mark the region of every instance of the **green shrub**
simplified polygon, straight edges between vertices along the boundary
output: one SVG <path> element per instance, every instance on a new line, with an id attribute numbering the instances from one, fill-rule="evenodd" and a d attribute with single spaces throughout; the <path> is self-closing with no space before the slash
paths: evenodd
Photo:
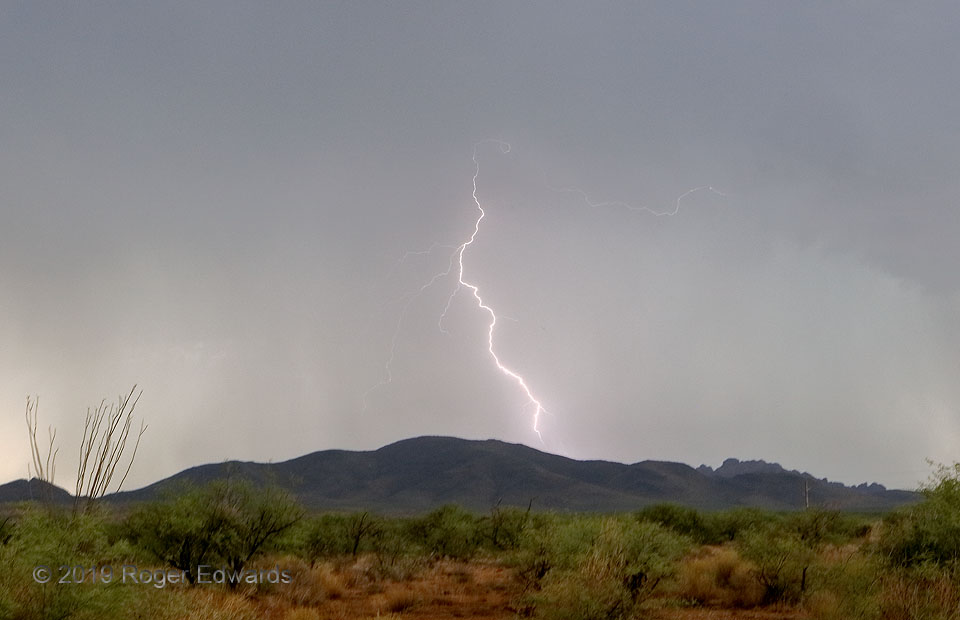
<path id="1" fill-rule="evenodd" d="M 884 519 L 879 548 L 889 565 L 899 568 L 907 568 L 929 563 L 960 574 L 960 485 L 960 462 L 951 467 L 939 466 L 930 483 L 923 488 L 924 502 L 891 514 Z"/>
<path id="2" fill-rule="evenodd" d="M 130 538 L 141 548 L 150 553 L 152 558 L 179 570 L 184 570 L 190 583 L 195 583 L 197 578 L 196 566 L 213 563 L 225 536 L 223 530 L 223 520 L 217 511 L 211 509 L 203 492 L 198 489 L 192 489 L 173 500 L 143 505 L 127 518 L 126 525 Z"/>
<path id="3" fill-rule="evenodd" d="M 816 620 L 871 620 L 892 617 L 882 612 L 881 584 L 887 576 L 882 576 L 882 566 L 874 554 L 857 551 L 851 551 L 835 561 L 817 566 L 819 578 L 804 603 L 805 608 Z"/>
<path id="4" fill-rule="evenodd" d="M 405 581 L 410 579 L 421 572 L 425 565 L 425 559 L 417 552 L 421 549 L 412 543 L 406 534 L 406 523 L 396 520 L 383 522 L 380 528 L 371 539 L 371 547 L 374 554 L 373 575 L 376 579 L 388 578 L 394 581 Z"/>
<path id="5" fill-rule="evenodd" d="M 590 548 L 600 533 L 603 521 L 598 517 L 586 516 L 562 516 L 540 513 L 532 515 L 530 526 L 526 528 L 520 537 L 518 547 L 509 558 L 509 563 L 515 568 L 523 595 L 540 590 L 548 574 L 553 570 L 566 571 L 575 569 L 579 560 Z"/>
<path id="6" fill-rule="evenodd" d="M 131 608 L 138 593 L 114 579 L 110 584 L 94 583 L 87 577 L 59 567 L 96 567 L 114 564 L 116 559 L 127 556 L 130 547 L 125 543 L 110 544 L 107 536 L 106 515 L 98 510 L 77 514 L 47 510 L 27 510 L 17 520 L 17 525 L 6 544 L 0 548 L 0 618 L 16 618 L 24 620 L 42 620 L 58 618 L 75 618 L 80 620 L 123 616 L 123 611 Z M 51 582 L 36 583 L 32 571 L 39 566 L 48 566 Z M 85 579 L 83 583 L 59 584 L 58 579 L 65 574 Z"/>
<path id="7" fill-rule="evenodd" d="M 551 563 L 541 580 L 540 590 L 529 596 L 530 606 L 541 617 L 560 620 L 569 620 L 603 618 L 615 619 L 632 617 L 639 605 L 649 597 L 663 580 L 674 572 L 677 562 L 689 548 L 690 540 L 657 524 L 622 518 L 608 518 L 598 521 L 589 518 L 560 529 L 545 557 Z M 576 530 L 592 534 L 593 526 L 599 526 L 595 536 L 581 537 L 575 544 L 570 535 Z"/>
<path id="8" fill-rule="evenodd" d="M 780 523 L 781 519 L 778 515 L 769 511 L 756 508 L 737 508 L 719 512 L 706 514 L 704 518 L 707 524 L 707 528 L 711 535 L 710 544 L 718 544 L 735 540 L 744 533 L 761 529 L 775 527 Z"/>
<path id="9" fill-rule="evenodd" d="M 744 532 L 738 539 L 738 546 L 742 555 L 755 565 L 755 577 L 764 589 L 763 604 L 788 603 L 794 604 L 800 601 L 807 588 L 810 578 L 809 571 L 816 558 L 815 550 L 806 543 L 794 531 L 771 529 Z"/>
<path id="10" fill-rule="evenodd" d="M 723 511 L 702 513 L 692 508 L 668 503 L 662 503 L 646 507 L 637 512 L 636 517 L 639 521 L 657 523 L 677 533 L 688 537 L 697 543 L 716 545 L 735 540 L 739 536 L 747 532 L 784 526 L 784 517 L 770 511 L 756 508 L 737 508 Z M 840 523 L 841 519 L 837 518 L 835 522 Z M 795 527 L 791 524 L 785 527 Z"/>
<path id="11" fill-rule="evenodd" d="M 784 518 L 784 527 L 796 533 L 805 544 L 812 547 L 828 543 L 833 544 L 841 544 L 862 537 L 870 531 L 870 525 L 862 518 L 837 511 L 821 509 L 810 509 L 790 514 Z"/>
<path id="12" fill-rule="evenodd" d="M 301 527 L 302 533 L 301 554 L 313 567 L 320 559 L 349 554 L 352 549 L 352 542 L 349 533 L 349 519 L 348 515 L 326 514 L 305 521 Z"/>
<path id="13" fill-rule="evenodd" d="M 644 508 L 636 513 L 636 517 L 639 521 L 656 523 L 679 534 L 686 536 L 698 543 L 702 544 L 711 542 L 714 536 L 707 522 L 696 509 L 668 503 L 661 503 Z"/>
<path id="14" fill-rule="evenodd" d="M 247 563 L 258 554 L 266 550 L 279 535 L 293 526 L 302 518 L 302 510 L 285 492 L 274 489 L 256 489 L 248 483 L 239 481 L 215 481 L 202 488 L 189 490 L 171 501 L 149 504 L 128 517 L 127 528 L 130 537 L 160 561 L 186 573 L 189 583 L 197 583 L 197 566 L 221 563 L 234 572 L 242 571 Z"/>
<path id="15" fill-rule="evenodd" d="M 530 523 L 532 501 L 526 510 L 511 508 L 503 508 L 498 504 L 492 509 L 490 515 L 480 520 L 478 526 L 481 537 L 489 546 L 496 550 L 515 550 L 519 548 L 522 535 Z"/>
<path id="16" fill-rule="evenodd" d="M 468 559 L 474 555 L 479 547 L 477 520 L 472 514 L 456 506 L 448 505 L 431 512 L 421 518 L 410 521 L 405 527 L 407 538 L 433 555 L 461 559 Z"/>

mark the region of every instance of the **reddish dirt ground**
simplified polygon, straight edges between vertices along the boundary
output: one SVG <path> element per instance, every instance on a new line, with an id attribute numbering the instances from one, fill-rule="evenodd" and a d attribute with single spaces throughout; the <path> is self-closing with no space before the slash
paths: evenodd
<path id="1" fill-rule="evenodd" d="M 708 609 L 696 608 L 698 609 L 684 609 L 660 610 L 655 617 L 659 620 L 807 620 L 809 616 L 801 612 L 793 610 L 777 610 L 773 609 L 755 610 L 742 610 Z"/>
<path id="2" fill-rule="evenodd" d="M 321 608 L 321 618 L 330 619 L 373 617 L 396 614 L 406 618 L 422 620 L 469 618 L 497 620 L 516 617 L 510 609 L 511 598 L 515 593 L 514 579 L 507 569 L 491 565 L 444 562 L 410 581 L 369 586 L 358 589 L 351 588 L 341 599 L 327 601 Z"/>
<path id="3" fill-rule="evenodd" d="M 362 620 L 378 618 L 397 620 L 449 620 L 453 619 L 514 620 L 519 617 L 515 607 L 521 598 L 520 584 L 510 569 L 491 562 L 476 561 L 472 562 L 441 561 L 412 572 L 409 578 L 396 580 L 374 575 L 368 558 L 338 566 L 330 564 L 310 569 L 301 563 L 292 587 L 279 587 L 270 593 L 252 596 L 250 600 L 258 609 L 257 616 L 264 620 Z M 667 606 L 659 609 L 648 609 L 649 617 L 659 620 L 808 620 L 809 616 L 797 610 L 771 608 L 743 610 L 703 608 L 679 608 Z"/>
<path id="4" fill-rule="evenodd" d="M 517 582 L 510 570 L 492 563 L 440 561 L 424 569 L 415 571 L 411 577 L 396 581 L 371 575 L 369 563 L 361 559 L 357 564 L 344 566 L 325 566 L 312 569 L 301 568 L 290 588 L 278 587 L 267 596 L 256 596 L 259 617 L 271 620 L 361 620 L 377 618 L 432 620 L 470 618 L 490 620 L 503 620 L 517 618 L 512 606 L 519 594 Z"/>

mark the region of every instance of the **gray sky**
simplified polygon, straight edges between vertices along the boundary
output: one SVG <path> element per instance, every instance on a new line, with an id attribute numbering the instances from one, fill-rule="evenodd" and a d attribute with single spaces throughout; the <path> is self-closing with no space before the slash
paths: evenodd
<path id="1" fill-rule="evenodd" d="M 952 463 L 960 443 L 960 235 L 957 5 L 886 2 L 669 2 L 652 3 L 191 3 L 5 4 L 0 13 L 0 434 L 0 481 L 23 477 L 29 457 L 22 413 L 26 395 L 39 393 L 41 424 L 55 424 L 61 443 L 57 482 L 70 488 L 85 408 L 139 383 L 144 391 L 138 410 L 150 425 L 128 485 L 131 489 L 200 463 L 232 459 L 278 461 L 326 448 L 368 449 L 422 433 L 505 439 L 578 458 L 661 459 L 717 465 L 726 457 L 761 458 L 849 483 L 871 480 L 908 489 L 927 476 L 926 458 Z M 487 317 L 461 290 L 439 331 L 436 325 L 457 278 L 443 278 L 408 303 L 409 295 L 448 267 L 450 249 L 403 257 L 405 252 L 467 241 L 478 213 L 472 201 L 473 144 L 491 137 L 511 143 L 507 155 L 490 142 L 478 146 L 478 195 L 488 214 L 464 258 L 465 274 L 499 315 L 496 350 L 549 409 L 538 440 L 523 392 L 494 366 L 485 345 Z M 688 195 L 671 218 L 613 205 L 591 207 L 581 196 L 670 212 L 683 192 L 703 185 L 717 188 Z M 392 382 L 381 386 L 393 339 Z"/>

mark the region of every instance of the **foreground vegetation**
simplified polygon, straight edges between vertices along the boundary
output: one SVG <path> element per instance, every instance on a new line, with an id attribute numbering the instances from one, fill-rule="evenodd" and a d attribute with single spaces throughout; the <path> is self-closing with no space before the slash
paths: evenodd
<path id="1" fill-rule="evenodd" d="M 770 617 L 923 619 L 960 618 L 960 466 L 938 469 L 919 504 L 884 516 L 852 515 L 818 509 L 782 514 L 746 509 L 706 514 L 674 505 L 656 505 L 628 515 L 570 515 L 496 506 L 482 516 L 449 505 L 415 518 L 385 518 L 367 513 L 308 515 L 285 493 L 227 481 L 181 490 L 167 500 L 124 510 L 100 506 L 85 510 L 62 510 L 34 505 L 9 506 L 0 518 L 0 619 L 209 618 L 274 618 L 286 620 L 380 617 L 525 617 L 564 620 L 707 617 L 717 609 L 751 609 Z M 52 581 L 40 584 L 36 567 L 48 567 Z"/>

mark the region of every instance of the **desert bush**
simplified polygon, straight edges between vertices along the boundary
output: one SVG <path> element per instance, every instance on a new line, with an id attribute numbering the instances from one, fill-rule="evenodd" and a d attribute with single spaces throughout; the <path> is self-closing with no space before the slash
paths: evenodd
<path id="1" fill-rule="evenodd" d="M 382 526 L 382 521 L 367 512 L 361 512 L 348 516 L 346 521 L 347 535 L 350 541 L 351 549 L 351 554 L 355 557 L 361 551 L 363 543 L 376 536 Z"/>
<path id="2" fill-rule="evenodd" d="M 196 583 L 196 566 L 213 563 L 225 536 L 223 532 L 224 518 L 208 504 L 205 495 L 198 489 L 193 489 L 172 500 L 144 505 L 129 516 L 126 522 L 128 534 L 136 544 L 150 553 L 153 558 L 185 572 L 190 583 Z"/>
<path id="3" fill-rule="evenodd" d="M 345 515 L 326 514 L 303 521 L 301 528 L 301 554 L 312 566 L 322 559 L 351 553 L 353 543 L 349 535 L 349 517 Z"/>
<path id="4" fill-rule="evenodd" d="M 215 482 L 210 487 L 209 493 L 214 504 L 213 510 L 221 511 L 223 517 L 224 533 L 218 553 L 229 569 L 242 572 L 248 562 L 259 553 L 268 549 L 271 542 L 303 518 L 303 510 L 286 491 L 271 487 L 256 489 L 249 483 L 239 482 Z"/>
<path id="5" fill-rule="evenodd" d="M 821 586 L 835 579 L 846 578 L 836 567 L 838 562 L 827 560 L 823 555 L 828 549 L 849 541 L 869 531 L 869 524 L 862 518 L 822 509 L 814 509 L 767 519 L 739 532 L 736 537 L 738 547 L 744 557 L 753 562 L 756 579 L 764 589 L 763 603 L 799 603 L 804 596 L 820 588 L 818 598 L 825 608 L 830 606 L 823 602 L 834 595 L 823 593 Z"/>
<path id="6" fill-rule="evenodd" d="M 812 547 L 827 543 L 834 544 L 841 544 L 856 538 L 863 538 L 870 530 L 870 524 L 864 518 L 842 513 L 838 511 L 815 508 L 790 514 L 783 518 L 783 528 L 795 532 L 802 542 Z"/>
<path id="7" fill-rule="evenodd" d="M 881 614 L 880 599 L 880 581 L 882 565 L 873 554 L 854 548 L 828 548 L 821 553 L 821 563 L 816 567 L 821 576 L 804 603 L 804 607 L 812 617 L 818 620 L 871 620 L 887 617 Z"/>
<path id="8" fill-rule="evenodd" d="M 127 520 L 127 530 L 131 538 L 160 561 L 185 572 L 190 583 L 197 583 L 197 566 L 221 563 L 234 572 L 242 571 L 246 564 L 258 554 L 268 549 L 271 542 L 302 518 L 302 510 L 285 492 L 274 489 L 256 489 L 248 483 L 240 481 L 216 481 L 201 488 L 191 489 L 172 500 L 150 504 L 133 513 Z M 237 583 L 231 580 L 231 587 Z"/>
<path id="9" fill-rule="evenodd" d="M 525 510 L 501 506 L 499 502 L 491 509 L 490 515 L 481 519 L 478 523 L 478 533 L 485 543 L 494 550 L 515 550 L 519 548 L 521 536 L 529 524 L 531 518 L 532 500 Z"/>
<path id="10" fill-rule="evenodd" d="M 935 563 L 927 563 L 912 566 L 906 569 L 899 569 L 885 573 L 882 578 L 878 617 L 887 620 L 957 620 L 960 616 L 960 589 L 955 579 Z"/>
<path id="11" fill-rule="evenodd" d="M 729 608 L 749 608 L 760 604 L 764 594 L 764 589 L 755 577 L 755 567 L 741 557 L 733 547 L 709 547 L 702 550 L 696 555 L 685 558 L 679 566 L 674 593 L 679 599 L 701 605 L 711 605 Z"/>
<path id="12" fill-rule="evenodd" d="M 554 548 L 549 537 L 540 529 L 536 529 L 525 534 L 521 539 L 519 549 L 510 558 L 509 562 L 515 570 L 516 576 L 520 584 L 522 595 L 541 589 L 543 580 L 554 567 L 556 561 Z"/>
<path id="13" fill-rule="evenodd" d="M 361 553 L 378 550 L 378 542 L 384 539 L 385 529 L 395 529 L 394 523 L 375 516 L 368 512 L 358 512 L 350 514 L 324 514 L 304 520 L 283 543 L 283 548 L 299 555 L 314 565 L 322 559 L 349 555 L 355 557 Z"/>
<path id="14" fill-rule="evenodd" d="M 407 538 L 433 555 L 458 559 L 468 559 L 476 553 L 479 547 L 479 539 L 477 531 L 477 519 L 471 514 L 456 506 L 448 505 L 431 512 L 421 518 L 415 519 L 406 524 L 405 530 Z"/>
<path id="15" fill-rule="evenodd" d="M 93 508 L 90 512 L 76 514 L 51 510 L 28 510 L 20 516 L 7 544 L 0 548 L 0 617 L 26 620 L 64 618 L 88 619 L 123 616 L 123 610 L 131 609 L 137 593 L 114 580 L 109 584 L 100 583 L 60 584 L 56 582 L 62 573 L 60 566 L 101 566 L 112 563 L 112 559 L 125 553 L 112 547 L 106 534 L 106 514 Z M 37 565 L 49 567 L 50 583 L 39 584 L 34 581 L 32 572 Z M 153 593 L 141 593 L 149 597 Z"/>
<path id="16" fill-rule="evenodd" d="M 755 567 L 754 574 L 759 584 L 764 587 L 763 603 L 798 603 L 805 592 L 810 578 L 809 571 L 816 558 L 815 550 L 803 541 L 795 532 L 788 530 L 768 529 L 747 532 L 738 538 L 738 547 L 743 556 L 752 562 Z"/>
<path id="17" fill-rule="evenodd" d="M 586 516 L 572 516 L 562 517 L 542 513 L 533 515 L 530 527 L 526 528 L 520 537 L 518 549 L 508 557 L 508 563 L 514 567 L 524 593 L 540 590 L 544 579 L 551 570 L 572 570 L 581 556 L 586 553 L 599 535 L 601 530 L 602 522 L 599 518 Z"/>
<path id="18" fill-rule="evenodd" d="M 290 583 L 273 584 L 260 582 L 253 588 L 247 587 L 241 592 L 246 595 L 257 594 L 269 594 L 275 598 L 295 607 L 308 607 L 317 606 L 328 600 L 335 600 L 343 597 L 346 591 L 342 579 L 326 564 L 311 566 L 305 561 L 294 556 L 286 555 L 279 557 L 264 558 L 259 560 L 256 567 L 267 570 L 275 567 L 290 576 Z"/>
<path id="19" fill-rule="evenodd" d="M 540 591 L 529 596 L 530 606 L 539 617 L 570 620 L 604 618 L 615 619 L 632 617 L 640 604 L 648 598 L 665 578 L 672 574 L 677 561 L 689 548 L 689 540 L 657 524 L 639 522 L 634 519 L 607 518 L 600 521 L 598 534 L 579 543 L 582 550 L 566 556 L 570 550 L 553 549 L 554 565 L 549 568 L 542 580 Z M 560 548 L 564 546 L 563 536 L 558 541 Z"/>
<path id="20" fill-rule="evenodd" d="M 754 530 L 782 527 L 784 518 L 770 511 L 754 508 L 739 508 L 716 512 L 700 512 L 695 509 L 674 504 L 663 503 L 653 505 L 640 510 L 636 514 L 637 520 L 657 523 L 700 544 L 717 545 L 734 540 L 741 535 Z"/>
<path id="21" fill-rule="evenodd" d="M 414 544 L 406 534 L 407 523 L 395 521 L 384 521 L 381 526 L 371 540 L 371 546 L 375 561 L 371 569 L 377 579 L 389 579 L 395 581 L 408 581 L 423 571 L 426 565 L 425 559 L 420 555 L 421 548 Z"/>
<path id="22" fill-rule="evenodd" d="M 908 568 L 930 563 L 960 574 L 960 492 L 960 462 L 950 467 L 940 465 L 931 480 L 922 490 L 924 499 L 921 503 L 891 514 L 884 519 L 878 549 L 884 556 L 890 566 L 897 568 Z"/>
<path id="23" fill-rule="evenodd" d="M 714 536 L 705 518 L 695 509 L 674 504 L 666 503 L 660 503 L 642 509 L 636 513 L 636 517 L 639 521 L 656 523 L 679 534 L 686 536 L 698 543 L 703 544 L 713 542 Z"/>
<path id="24" fill-rule="evenodd" d="M 705 514 L 704 519 L 707 523 L 707 528 L 711 535 L 710 544 L 716 544 L 732 541 L 747 532 L 777 527 L 781 520 L 781 517 L 772 512 L 756 508 L 737 508 L 729 510 Z"/>

